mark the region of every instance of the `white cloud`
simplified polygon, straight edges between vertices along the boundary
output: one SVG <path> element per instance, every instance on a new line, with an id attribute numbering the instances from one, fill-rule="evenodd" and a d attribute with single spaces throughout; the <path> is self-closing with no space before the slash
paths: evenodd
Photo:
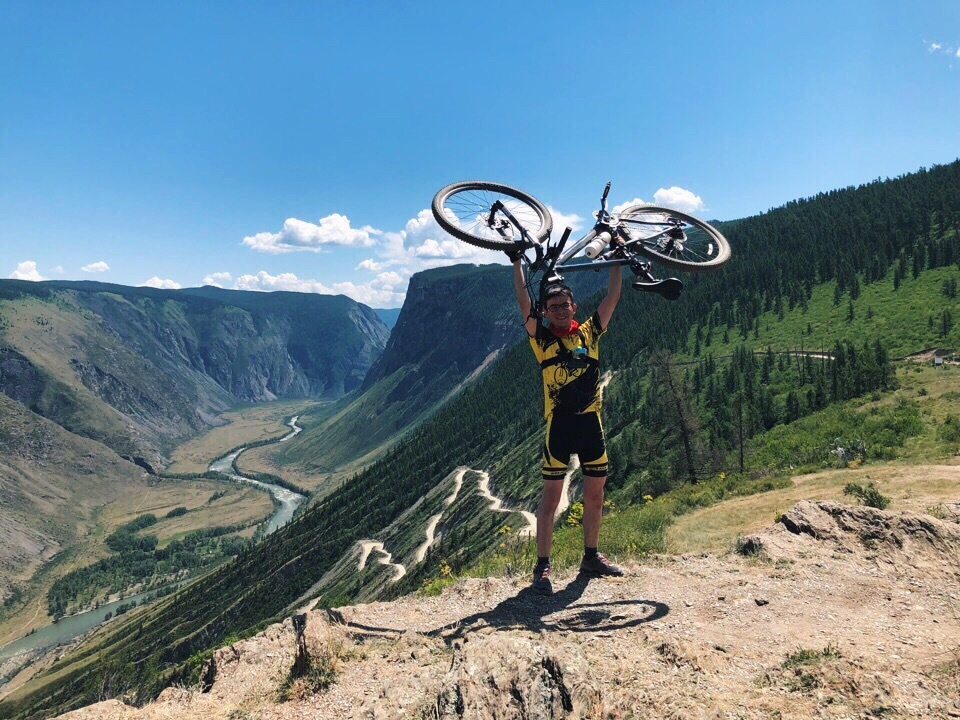
<path id="1" fill-rule="evenodd" d="M 359 302 L 378 307 L 395 307 L 402 303 L 410 277 L 415 273 L 427 269 L 461 263 L 488 264 L 509 262 L 503 253 L 482 249 L 453 238 L 438 225 L 430 209 L 424 209 L 409 219 L 401 231 L 385 232 L 366 226 L 358 230 L 350 228 L 347 218 L 338 214 L 328 216 L 315 225 L 292 219 L 287 221 L 279 234 L 262 233 L 243 239 L 245 245 L 264 252 L 283 253 L 298 250 L 323 251 L 325 245 L 350 245 L 370 248 L 374 256 L 362 260 L 354 269 L 376 275 L 366 283 L 340 282 L 329 284 L 301 277 L 290 272 L 273 275 L 266 271 L 242 275 L 233 282 L 233 289 L 268 291 L 279 290 L 328 294 L 344 294 Z M 564 214 L 550 207 L 554 222 L 554 236 L 558 237 L 567 224 L 579 231 L 583 223 L 582 217 L 574 214 Z M 219 280 L 214 273 L 203 280 L 206 285 Z M 340 238 L 339 243 L 331 240 L 334 236 Z"/>
<path id="2" fill-rule="evenodd" d="M 571 240 L 577 240 L 576 232 L 582 229 L 583 222 L 583 218 L 576 214 L 565 214 L 557 210 L 551 206 L 547 206 L 553 220 L 553 229 L 550 237 L 555 240 L 559 240 L 565 228 L 569 225 L 572 229 Z"/>
<path id="3" fill-rule="evenodd" d="M 953 45 L 944 45 L 938 42 L 928 42 L 927 45 L 928 52 L 947 55 L 953 58 L 960 58 L 960 48 L 955 49 Z"/>
<path id="4" fill-rule="evenodd" d="M 288 291 L 308 293 L 335 294 L 331 288 L 318 281 L 301 279 L 293 273 L 281 273 L 273 276 L 266 271 L 260 271 L 255 274 L 245 274 L 238 277 L 234 284 L 234 289 L 257 291 Z"/>
<path id="5" fill-rule="evenodd" d="M 27 260 L 18 264 L 16 269 L 8 277 L 14 279 L 33 281 L 42 281 L 46 279 L 38 273 L 36 262 Z"/>
<path id="6" fill-rule="evenodd" d="M 319 281 L 302 278 L 293 273 L 283 273 L 272 275 L 266 271 L 239 276 L 234 284 L 234 289 L 257 291 L 286 291 L 332 295 L 342 294 L 364 304 L 380 307 L 394 307 L 402 304 L 409 276 L 407 273 L 389 272 L 381 273 L 373 280 L 367 283 L 340 282 L 327 285 Z"/>
<path id="7" fill-rule="evenodd" d="M 233 280 L 231 273 L 227 272 L 216 272 L 208 275 L 203 278 L 202 283 L 204 286 L 208 285 L 223 288 L 225 283 L 229 283 Z"/>
<path id="8" fill-rule="evenodd" d="M 690 191 L 679 187 L 674 186 L 668 189 L 660 188 L 654 195 L 654 204 L 672 208 L 684 212 L 692 213 L 704 208 L 704 204 L 701 198 Z"/>
<path id="9" fill-rule="evenodd" d="M 60 265 L 59 265 L 53 268 L 52 268 L 50 272 L 61 275 L 65 272 L 62 266 Z"/>
<path id="10" fill-rule="evenodd" d="M 638 197 L 631 200 L 617 205 L 612 208 L 611 212 L 615 213 L 619 213 L 627 208 L 633 206 L 638 205 L 649 204 Z"/>
<path id="11" fill-rule="evenodd" d="M 363 270 L 376 273 L 381 271 L 385 268 L 394 264 L 390 261 L 382 262 L 377 262 L 371 258 L 362 261 L 354 268 L 358 270 Z"/>
<path id="12" fill-rule="evenodd" d="M 81 267 L 81 270 L 88 273 L 99 273 L 108 271 L 110 268 L 108 264 L 104 261 L 99 261 Z"/>
<path id="13" fill-rule="evenodd" d="M 143 287 L 151 287 L 161 289 L 180 289 L 182 285 L 170 279 L 162 279 L 156 276 L 155 276 L 137 285 Z"/>
<path id="14" fill-rule="evenodd" d="M 262 232 L 243 238 L 243 244 L 258 251 L 277 254 L 301 250 L 305 251 L 322 252 L 325 245 L 335 245 L 357 247 L 369 247 L 375 244 L 375 237 L 381 235 L 381 231 L 371 227 L 352 228 L 346 216 L 335 213 L 319 220 L 319 225 L 292 218 L 286 220 L 281 231 L 277 233 Z"/>

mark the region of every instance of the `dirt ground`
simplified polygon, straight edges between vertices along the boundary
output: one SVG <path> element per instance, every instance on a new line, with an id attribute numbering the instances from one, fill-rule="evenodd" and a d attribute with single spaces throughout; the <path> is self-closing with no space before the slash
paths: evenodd
<path id="1" fill-rule="evenodd" d="M 929 718 L 960 717 L 960 502 L 942 502 L 937 516 L 805 500 L 785 510 L 779 522 L 744 540 L 738 553 L 661 556 L 644 565 L 629 564 L 624 578 L 594 579 L 572 574 L 556 578 L 553 597 L 531 595 L 524 579 L 495 578 L 463 581 L 432 598 L 414 597 L 331 610 L 308 610 L 250 639 L 219 650 L 206 670 L 206 687 L 167 689 L 155 703 L 136 709 L 113 700 L 67 714 L 63 720 L 206 718 L 289 720 L 296 718 Z"/>

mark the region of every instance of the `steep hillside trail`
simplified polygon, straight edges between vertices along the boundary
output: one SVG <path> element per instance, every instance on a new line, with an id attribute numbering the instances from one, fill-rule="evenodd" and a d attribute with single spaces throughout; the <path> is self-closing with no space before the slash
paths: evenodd
<path id="1" fill-rule="evenodd" d="M 362 571 L 372 550 L 375 550 L 382 555 L 378 561 L 382 565 L 393 568 L 395 573 L 393 581 L 397 581 L 407 573 L 406 568 L 402 565 L 392 562 L 392 554 L 386 550 L 383 543 L 378 541 L 360 541 L 361 553 L 360 560 L 358 566 L 358 571 Z"/>
<path id="2" fill-rule="evenodd" d="M 960 502 L 946 505 L 943 518 L 827 502 L 804 501 L 783 513 L 779 522 L 746 540 L 751 554 L 657 556 L 641 564 L 627 560 L 624 578 L 600 579 L 558 571 L 553 597 L 533 595 L 522 578 L 465 579 L 435 597 L 406 596 L 393 601 L 305 611 L 251 638 L 216 651 L 201 675 L 215 679 L 204 690 L 173 687 L 142 709 L 111 700 L 63 715 L 60 720 L 223 720 L 248 716 L 266 720 L 357 720 L 369 718 L 629 718 L 642 709 L 644 717 L 685 719 L 928 718 L 960 717 Z M 295 668 L 324 669 L 326 684 L 311 682 L 309 672 Z"/>
<path id="3" fill-rule="evenodd" d="M 536 516 L 531 512 L 504 506 L 504 500 L 493 495 L 489 486 L 490 480 L 488 472 L 460 466 L 454 473 L 454 491 L 443 501 L 446 509 L 456 501 L 462 488 L 465 474 L 470 471 L 478 476 L 477 489 L 478 494 L 489 502 L 488 508 L 494 512 L 517 513 L 522 514 L 528 525 L 519 533 L 524 536 L 536 536 Z M 357 541 L 362 550 L 356 570 L 361 571 L 365 568 L 370 548 L 375 548 L 391 561 L 380 563 L 395 567 L 394 582 L 405 575 L 407 568 L 400 564 L 392 562 L 392 556 L 385 548 L 383 542 L 367 539 Z M 424 531 L 425 539 L 414 553 L 413 564 L 421 563 L 436 540 L 435 531 L 444 514 L 443 511 L 430 516 Z"/>
<path id="4" fill-rule="evenodd" d="M 478 485 L 478 492 L 485 499 L 489 501 L 488 509 L 495 512 L 508 513 L 518 513 L 522 515 L 527 524 L 527 527 L 518 532 L 521 536 L 532 537 L 536 535 L 536 517 L 534 513 L 527 511 L 505 506 L 502 499 L 493 495 L 490 489 L 490 475 L 485 471 L 473 470 L 479 476 Z"/>

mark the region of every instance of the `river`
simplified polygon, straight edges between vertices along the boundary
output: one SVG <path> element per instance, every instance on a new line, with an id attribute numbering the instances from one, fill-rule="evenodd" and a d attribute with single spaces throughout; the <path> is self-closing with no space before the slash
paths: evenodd
<path id="1" fill-rule="evenodd" d="M 58 622 L 29 634 L 0 647 L 0 664 L 20 652 L 41 649 L 66 642 L 92 629 L 104 621 L 108 613 L 112 613 L 120 604 L 138 602 L 153 591 L 121 599 L 104 605 L 96 609 L 61 618 Z M 269 492 L 278 500 L 279 506 L 269 521 L 266 532 L 270 534 L 290 520 L 297 509 L 307 498 L 303 495 L 278 486 L 245 477 L 235 472 L 234 464 L 236 459 L 246 448 L 241 448 L 211 463 L 209 469 L 226 475 L 235 481 L 251 484 Z M 286 442 L 303 430 L 296 423 L 300 416 L 294 416 L 287 424 L 292 430 L 277 442 Z"/>
<path id="2" fill-rule="evenodd" d="M 248 448 L 241 448 L 211 463 L 208 470 L 223 474 L 238 482 L 254 485 L 271 493 L 279 501 L 279 507 L 270 520 L 266 532 L 270 534 L 290 520 L 299 506 L 306 500 L 305 496 L 282 487 L 243 476 L 235 472 L 235 460 Z M 285 442 L 298 434 L 303 429 L 296 425 L 299 416 L 294 416 L 288 423 L 292 430 L 277 442 Z"/>

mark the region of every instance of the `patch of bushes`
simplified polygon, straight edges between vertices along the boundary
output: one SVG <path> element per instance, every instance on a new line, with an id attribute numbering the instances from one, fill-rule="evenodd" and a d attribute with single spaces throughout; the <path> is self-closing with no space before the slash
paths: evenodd
<path id="1" fill-rule="evenodd" d="M 883 510 L 887 508 L 891 502 L 890 498 L 881 494 L 873 482 L 863 485 L 855 483 L 847 483 L 844 488 L 844 495 L 855 496 L 863 505 Z"/>
<path id="2" fill-rule="evenodd" d="M 938 435 L 941 440 L 948 443 L 955 443 L 960 442 L 960 418 L 951 413 L 947 415 L 938 430 Z"/>

